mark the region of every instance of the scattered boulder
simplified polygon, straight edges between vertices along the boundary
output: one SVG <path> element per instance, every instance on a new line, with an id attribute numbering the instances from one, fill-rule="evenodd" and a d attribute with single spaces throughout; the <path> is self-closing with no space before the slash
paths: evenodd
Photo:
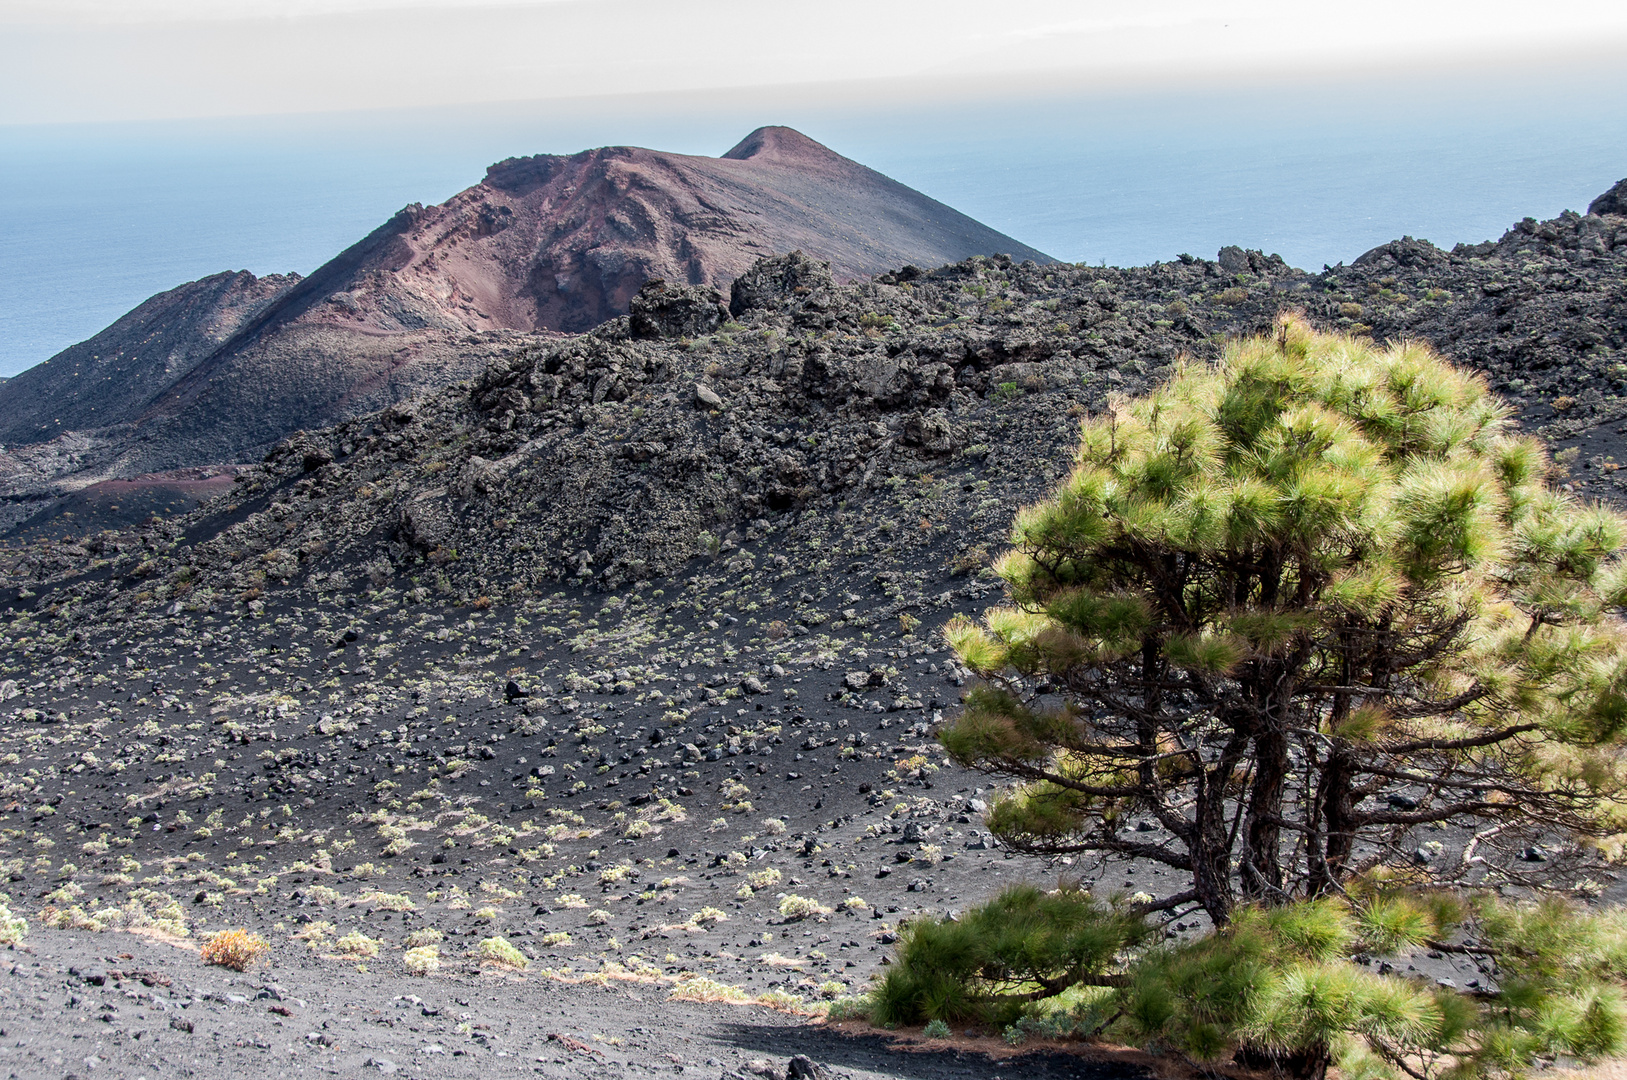
<path id="1" fill-rule="evenodd" d="M 1624 178 L 1607 191 L 1592 201 L 1588 208 L 1588 215 L 1608 215 L 1627 216 L 1627 178 Z"/>
<path id="2" fill-rule="evenodd" d="M 773 311 L 790 306 L 818 290 L 833 288 L 834 284 L 829 263 L 815 260 L 798 250 L 786 255 L 760 260 L 733 281 L 730 292 L 729 310 L 736 318 L 753 309 Z"/>
<path id="3" fill-rule="evenodd" d="M 703 336 L 715 332 L 730 314 L 719 291 L 709 286 L 672 285 L 658 278 L 648 281 L 630 301 L 629 330 L 634 339 L 653 339 Z"/>
<path id="4" fill-rule="evenodd" d="M 799 1054 L 792 1057 L 789 1062 L 786 1073 L 786 1080 L 832 1080 L 830 1073 L 822 1066 L 814 1062 L 808 1056 Z"/>
<path id="5" fill-rule="evenodd" d="M 1392 241 L 1369 250 L 1355 260 L 1356 266 L 1377 270 L 1404 268 L 1413 269 L 1431 266 L 1447 261 L 1449 255 L 1426 240 L 1416 240 L 1408 235 L 1398 240 Z"/>

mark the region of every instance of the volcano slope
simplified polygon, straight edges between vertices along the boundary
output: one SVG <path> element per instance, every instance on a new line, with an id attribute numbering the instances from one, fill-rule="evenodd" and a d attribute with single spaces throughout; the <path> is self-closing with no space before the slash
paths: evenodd
<path id="1" fill-rule="evenodd" d="M 1124 271 L 975 260 L 840 286 L 819 263 L 796 256 L 759 262 L 734 286 L 726 319 L 704 288 L 653 284 L 636 298 L 632 318 L 544 346 L 517 347 L 476 380 L 337 427 L 292 437 L 193 515 L 71 543 L 46 539 L 4 553 L 0 852 L 11 906 L 30 926 L 7 986 L 28 1009 L 7 1052 L 21 1076 L 94 1057 L 149 1076 L 291 1066 L 352 1072 L 373 1058 L 414 1076 L 487 1070 L 619 1075 L 710 1059 L 733 1074 L 811 1034 L 754 1010 L 650 1009 L 673 994 L 814 1010 L 826 998 L 862 991 L 905 918 L 975 902 L 1006 881 L 1079 874 L 1105 891 L 1168 893 L 1165 870 L 1135 863 L 1040 865 L 999 850 L 983 829 L 984 781 L 947 765 L 930 736 L 968 681 L 936 634 L 944 620 L 997 599 L 986 566 L 1016 509 L 1067 470 L 1077 419 L 1147 385 L 1182 354 L 1211 358 L 1227 334 L 1260 331 L 1285 306 L 1354 332 L 1435 334 L 1449 357 L 1479 366 L 1573 467 L 1573 487 L 1613 498 L 1627 219 L 1573 215 L 1447 254 L 1405 240 L 1314 278 L 1253 252 Z M 819 1038 L 808 1045 L 852 1075 L 998 1076 L 1001 1062 L 885 1054 Z M 266 965 L 243 977 L 209 973 L 187 949 L 212 931 L 244 925 L 271 941 Z M 1448 830 L 1395 841 L 1450 855 L 1464 840 Z M 1612 869 L 1577 866 L 1594 890 L 1616 890 Z M 124 973 L 90 990 L 83 973 L 93 962 Z M 1076 1060 L 1057 1075 L 1102 1075 L 1103 1062 Z M 1560 879 L 1570 853 L 1552 849 L 1542 871 Z M 1518 867 L 1488 857 L 1482 881 Z"/>
<path id="2" fill-rule="evenodd" d="M 632 297 L 651 277 L 724 288 L 759 257 L 799 249 L 830 263 L 838 281 L 863 277 L 909 263 L 933 266 L 995 251 L 1048 263 L 1049 257 L 788 128 L 760 128 L 716 159 L 624 146 L 512 159 L 492 165 L 482 181 L 437 206 L 411 205 L 307 277 L 219 274 L 155 297 L 101 333 L 0 386 L 0 460 L 0 529 L 46 511 L 53 499 L 92 483 L 159 471 L 253 460 L 291 430 L 325 426 L 481 373 L 495 356 L 560 331 L 580 332 L 627 312 Z"/>

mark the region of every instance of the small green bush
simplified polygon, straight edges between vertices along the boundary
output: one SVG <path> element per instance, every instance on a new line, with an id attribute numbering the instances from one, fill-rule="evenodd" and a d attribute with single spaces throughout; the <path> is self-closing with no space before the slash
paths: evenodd
<path id="1" fill-rule="evenodd" d="M 831 914 L 831 909 L 821 904 L 815 899 L 789 894 L 780 901 L 779 908 L 780 915 L 787 921 L 797 921 L 818 916 Z"/>
<path id="2" fill-rule="evenodd" d="M 967 911 L 959 921 L 919 920 L 904 927 L 898 963 L 892 966 L 874 991 L 872 1019 L 879 1023 L 916 1024 L 930 1019 L 1014 1021 L 1013 1009 L 1033 995 L 1026 989 L 1035 984 L 1053 995 L 1103 971 L 1123 949 L 1144 941 L 1150 930 L 1139 916 L 1100 903 L 1081 891 L 1045 892 L 1031 885 L 1009 887 L 993 900 Z"/>
<path id="3" fill-rule="evenodd" d="M 1627 1049 L 1627 911 L 1590 912 L 1553 899 L 1525 905 L 1445 893 L 1404 893 L 1359 883 L 1351 901 L 1323 899 L 1278 906 L 1237 908 L 1230 926 L 1188 942 L 1166 943 L 1135 914 L 1075 891 L 1012 887 L 953 922 L 929 918 L 905 926 L 895 961 L 869 997 L 869 1021 L 887 1027 L 929 1021 L 928 1035 L 964 1018 L 995 1025 L 1008 1043 L 1104 1036 L 1209 1063 L 1232 1057 L 1240 1066 L 1318 1079 L 1333 1065 L 1351 1080 L 1517 1077 L 1540 1055 L 1564 1055 L 1592 1061 Z M 1468 938 L 1492 971 L 1492 985 L 1467 993 L 1357 965 L 1352 955 L 1376 956 L 1458 937 Z"/>

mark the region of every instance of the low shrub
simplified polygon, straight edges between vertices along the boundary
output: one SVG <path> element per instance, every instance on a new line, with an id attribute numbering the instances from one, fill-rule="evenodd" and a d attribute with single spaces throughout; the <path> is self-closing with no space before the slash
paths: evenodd
<path id="1" fill-rule="evenodd" d="M 336 928 L 333 923 L 323 920 L 312 920 L 293 935 L 297 939 L 306 941 L 313 949 L 324 946 L 327 938 L 335 933 Z"/>
<path id="2" fill-rule="evenodd" d="M 226 967 L 238 971 L 245 971 L 269 951 L 269 945 L 257 935 L 242 929 L 217 932 L 211 935 L 201 949 L 201 957 L 204 963 Z"/>
<path id="3" fill-rule="evenodd" d="M 873 1020 L 879 1023 L 916 1024 L 932 1019 L 1013 1021 L 1035 984 L 1052 996 L 1105 971 L 1121 951 L 1145 940 L 1150 931 L 1139 916 L 1108 906 L 1079 891 L 1047 893 L 1033 886 L 1014 886 L 983 905 L 967 910 L 959 921 L 924 919 L 905 925 L 898 950 L 899 962 L 892 966 L 873 993 Z"/>
<path id="4" fill-rule="evenodd" d="M 758 995 L 755 1000 L 757 1004 L 782 1011 L 791 1012 L 798 1012 L 804 1007 L 803 999 L 799 996 L 779 989 L 774 989 Z"/>
<path id="5" fill-rule="evenodd" d="M 1556 900 L 1522 904 L 1443 893 L 1409 893 L 1357 883 L 1349 901 L 1328 899 L 1237 910 L 1229 926 L 1187 942 L 1167 943 L 1135 912 L 1074 891 L 1015 886 L 953 921 L 928 918 L 905 925 L 894 962 L 864 1003 L 870 1022 L 883 1026 L 972 1020 L 998 1026 L 1008 1043 L 1103 1036 L 1213 1064 L 1229 1056 L 1242 1066 L 1293 1076 L 1322 1078 L 1331 1066 L 1358 1080 L 1425 1080 L 1520 1076 L 1539 1055 L 1595 1060 L 1627 1050 L 1627 911 L 1590 912 Z M 1469 992 L 1376 971 L 1350 961 L 1423 945 L 1472 950 L 1493 982 Z M 860 1014 L 836 1001 L 830 1018 L 847 1019 Z M 1473 946 L 1450 945 L 1457 936 Z"/>
<path id="6" fill-rule="evenodd" d="M 505 968 L 523 970 L 529 966 L 530 960 L 503 937 L 493 937 L 482 940 L 477 947 L 477 953 L 482 963 Z"/>
<path id="7" fill-rule="evenodd" d="M 410 948 L 403 953 L 403 967 L 407 974 L 422 977 L 433 973 L 440 968 L 439 947 L 434 944 L 427 944 Z"/>
<path id="8" fill-rule="evenodd" d="M 784 897 L 779 904 L 779 914 L 788 921 L 798 921 L 812 917 L 831 914 L 831 909 L 821 904 L 816 900 L 791 894 Z"/>
<path id="9" fill-rule="evenodd" d="M 378 890 L 368 890 L 357 896 L 356 903 L 359 905 L 385 911 L 400 912 L 415 910 L 415 905 L 407 894 L 391 894 Z"/>
<path id="10" fill-rule="evenodd" d="M 704 907 L 691 915 L 687 921 L 690 925 L 698 927 L 708 927 L 722 921 L 726 921 L 728 917 L 723 911 L 714 907 Z"/>
<path id="11" fill-rule="evenodd" d="M 336 940 L 333 947 L 335 952 L 342 955 L 363 958 L 376 956 L 379 950 L 379 943 L 358 931 L 354 931 Z"/>
<path id="12" fill-rule="evenodd" d="M 741 988 L 702 976 L 694 976 L 676 983 L 668 996 L 673 1000 L 699 1002 L 713 1002 L 744 1003 L 751 999 Z"/>
<path id="13" fill-rule="evenodd" d="M 826 1016 L 827 1020 L 833 1022 L 871 1018 L 872 1004 L 867 996 L 839 998 L 830 1002 Z"/>

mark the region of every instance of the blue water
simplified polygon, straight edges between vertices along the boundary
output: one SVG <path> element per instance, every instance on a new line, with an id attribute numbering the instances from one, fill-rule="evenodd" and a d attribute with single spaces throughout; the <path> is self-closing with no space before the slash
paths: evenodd
<path id="1" fill-rule="evenodd" d="M 307 273 L 409 202 L 435 203 L 478 181 L 488 163 L 507 156 L 627 143 L 693 153 L 719 154 L 760 123 L 786 123 L 1041 250 L 1071 261 L 1135 266 L 1185 253 L 1211 256 L 1226 243 L 1261 248 L 1309 269 L 1350 259 L 1403 233 L 1449 245 L 1494 238 L 1518 218 L 1579 210 L 1627 172 L 1627 74 L 1501 73 L 1305 87 L 1186 87 L 1163 93 L 1052 92 L 983 103 L 902 101 L 880 94 L 870 103 L 753 106 L 748 95 L 705 101 L 476 106 L 433 111 L 132 125 L 0 128 L 0 374 L 13 374 L 92 334 L 156 291 L 223 269 Z"/>

